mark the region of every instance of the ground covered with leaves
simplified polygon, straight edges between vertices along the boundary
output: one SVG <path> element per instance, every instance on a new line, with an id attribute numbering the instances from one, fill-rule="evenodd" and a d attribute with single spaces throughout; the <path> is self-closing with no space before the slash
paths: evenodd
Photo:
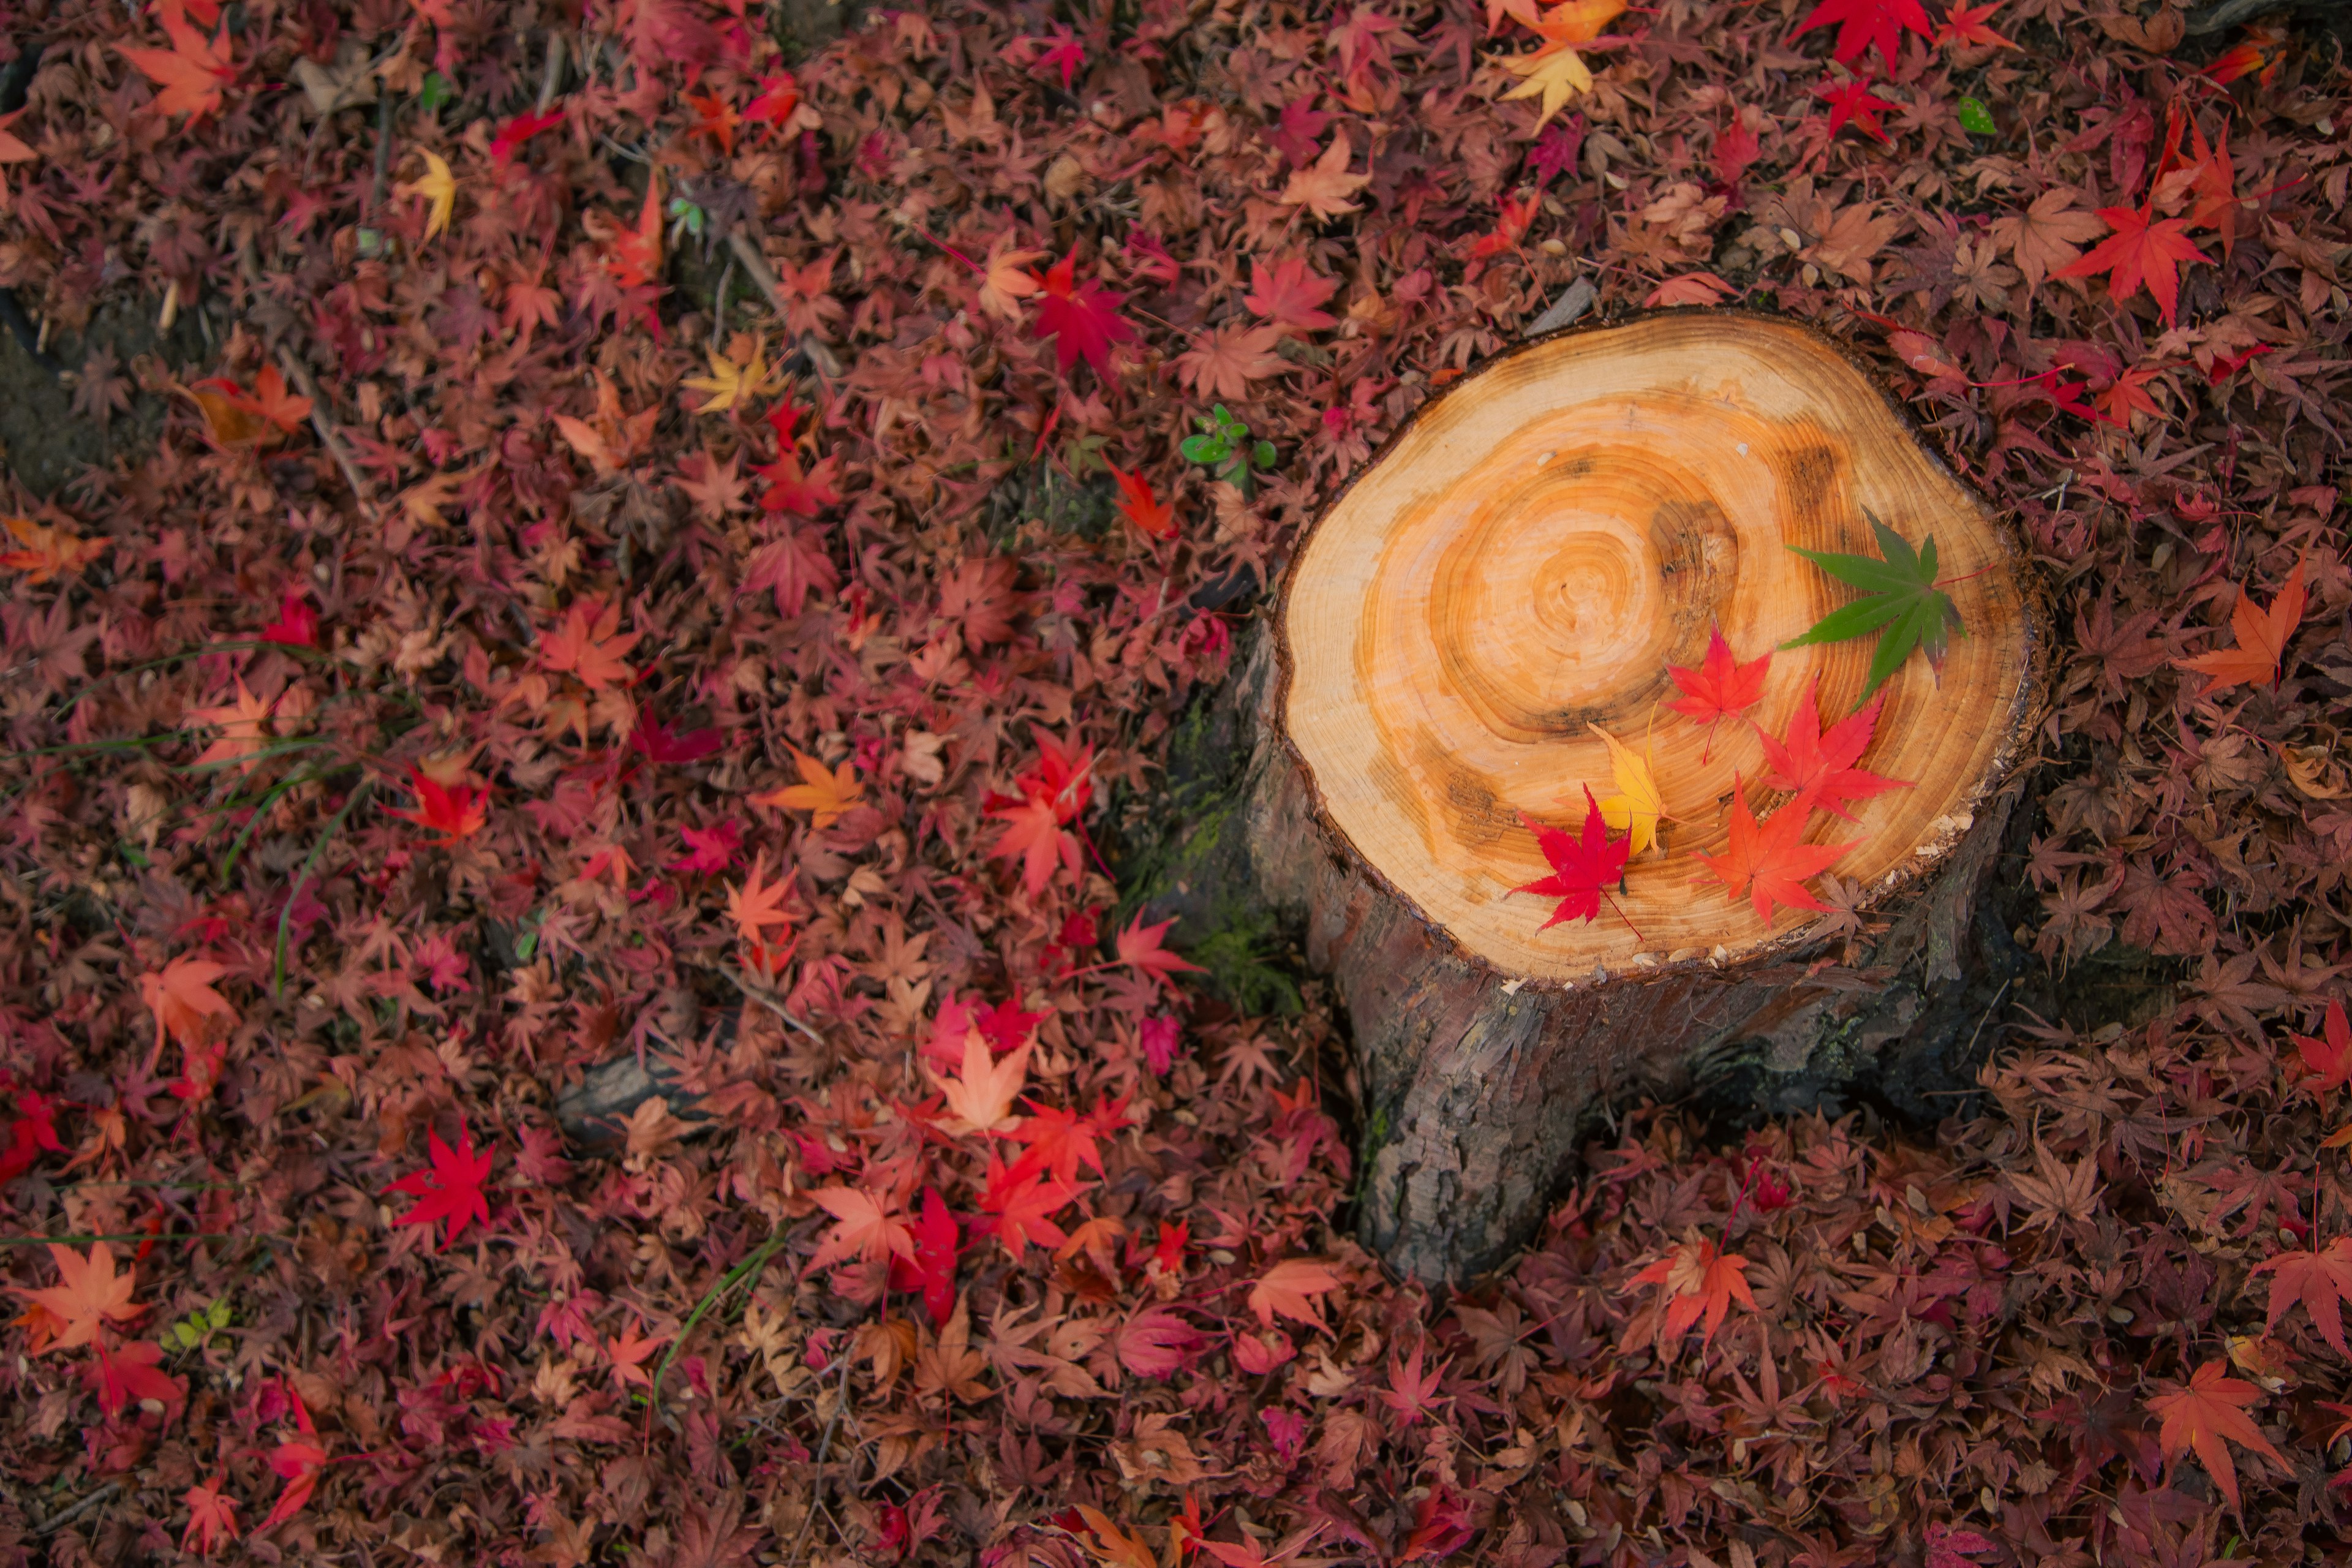
<path id="1" fill-rule="evenodd" d="M 1911 0 L 1744 4 L 960 5 L 872 13 L 813 53 L 824 8 L 687 0 L 188 0 L 79 6 L 7 0 L 0 37 L 1 282 L 84 420 L 161 430 L 47 495 L 12 489 L 0 698 L 0 1188 L 11 1318 L 0 1355 L 0 1545 L 14 1562 L 1090 1563 L 1927 1564 L 2336 1561 L 2345 1539 L 2352 1217 L 2345 1151 L 2352 590 L 2337 521 L 2352 132 L 2332 43 L 2266 30 L 2187 40 L 2179 11 L 2035 0 L 1927 13 Z M 1217 679 L 1307 518 L 1420 401 L 1511 342 L 1580 279 L 1599 310 L 1738 303 L 1813 321 L 1879 363 L 1939 448 L 2031 541 L 2062 632 L 2019 937 L 2086 1012 L 1989 1018 L 1984 1095 L 1936 1129 L 1818 1115 L 1726 1131 L 1669 1107 L 1624 1108 L 1523 1258 L 1458 1294 L 1400 1284 L 1349 1243 L 1345 1045 L 1311 977 L 1294 1012 L 1236 1011 L 1125 909 L 1105 847 L 1152 811 L 1169 729 Z M 597 1142 L 566 1136 L 555 1108 L 590 1066 L 633 1052 L 682 1085 Z M 108 310 L 203 346 L 189 366 L 82 336 Z"/>

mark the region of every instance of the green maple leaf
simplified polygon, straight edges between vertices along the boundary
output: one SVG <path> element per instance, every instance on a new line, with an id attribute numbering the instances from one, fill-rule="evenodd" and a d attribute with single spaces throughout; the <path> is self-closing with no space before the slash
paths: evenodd
<path id="1" fill-rule="evenodd" d="M 1948 628 L 1966 633 L 1951 596 L 1936 586 L 1938 555 L 1931 534 L 1916 552 L 1907 542 L 1865 510 L 1883 559 L 1786 546 L 1837 579 L 1864 591 L 1863 597 L 1829 614 L 1805 633 L 1780 645 L 1784 648 L 1848 640 L 1874 631 L 1880 635 L 1862 698 L 1865 702 L 1916 649 L 1922 649 L 1938 670 L 1946 653 Z"/>

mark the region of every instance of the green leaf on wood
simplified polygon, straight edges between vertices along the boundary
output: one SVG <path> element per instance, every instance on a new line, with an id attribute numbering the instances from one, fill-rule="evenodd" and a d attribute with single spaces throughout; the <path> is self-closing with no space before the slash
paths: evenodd
<path id="1" fill-rule="evenodd" d="M 1861 700 L 1864 701 L 1918 648 L 1938 670 L 1946 651 L 1948 629 L 1966 633 L 1952 597 L 1936 586 L 1938 556 L 1931 534 L 1916 552 L 1900 535 L 1866 511 L 1883 558 L 1787 547 L 1839 580 L 1864 591 L 1863 597 L 1829 614 L 1808 631 L 1780 645 L 1784 648 L 1843 641 L 1876 632 L 1879 639 Z"/>

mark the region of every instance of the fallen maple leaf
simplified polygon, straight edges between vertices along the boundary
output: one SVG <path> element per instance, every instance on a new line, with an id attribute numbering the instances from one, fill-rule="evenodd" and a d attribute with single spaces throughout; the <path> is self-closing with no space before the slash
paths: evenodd
<path id="1" fill-rule="evenodd" d="M 708 399 L 693 411 L 708 415 L 728 411 L 765 392 L 773 377 L 758 341 L 740 333 L 725 355 L 714 347 L 706 350 L 711 374 L 684 378 L 683 386 L 706 394 Z"/>
<path id="2" fill-rule="evenodd" d="M 2208 676 L 2208 683 L 2196 696 L 2202 698 L 2240 684 L 2266 684 L 2275 689 L 2282 675 L 2282 664 L 2289 640 L 2305 612 L 2305 562 L 2300 560 L 2267 610 L 2257 606 L 2250 592 L 2241 586 L 2232 612 L 2233 646 L 2178 661 L 2179 667 Z"/>
<path id="3" fill-rule="evenodd" d="M 1536 126 L 1538 130 L 1574 96 L 1591 91 L 1593 80 L 1590 68 L 1573 47 L 1547 48 L 1525 55 L 1503 58 L 1500 62 L 1508 71 L 1522 78 L 1520 84 L 1503 95 L 1504 102 L 1540 95 L 1539 115 Z M 1302 175 L 1293 174 L 1294 184 Z M 1339 141 L 1344 145 L 1344 131 Z"/>
<path id="4" fill-rule="evenodd" d="M 749 797 L 751 804 L 811 812 L 811 826 L 822 831 L 864 803 L 863 784 L 847 759 L 830 771 L 818 760 L 788 746 L 803 782 Z"/>
<path id="5" fill-rule="evenodd" d="M 1702 1346 L 1709 1342 L 1736 1299 L 1752 1311 L 1758 1308 L 1744 1276 L 1748 1261 L 1737 1254 L 1719 1252 L 1712 1240 L 1697 1237 L 1679 1244 L 1635 1275 L 1633 1283 L 1657 1286 L 1665 1305 L 1664 1326 L 1665 1338 L 1677 1342 L 1694 1323 L 1703 1323 Z"/>
<path id="6" fill-rule="evenodd" d="M 2156 219 L 2151 208 L 2114 207 L 2099 209 L 2097 216 L 2113 232 L 2107 239 L 2052 276 L 2070 279 L 2109 273 L 2109 299 L 2120 308 L 2144 283 L 2158 304 L 2167 327 L 2176 323 L 2179 282 L 2178 265 L 2182 262 L 2211 260 L 2187 236 L 2187 218 Z"/>
<path id="7" fill-rule="evenodd" d="M 924 1189 L 921 1212 L 910 1232 L 914 1247 L 911 1255 L 893 1255 L 889 1284 L 894 1290 L 918 1291 L 935 1327 L 945 1325 L 953 1314 L 956 1299 L 954 1282 L 958 1255 L 959 1226 L 935 1185 Z"/>
<path id="8" fill-rule="evenodd" d="M 1292 1258 L 1276 1264 L 1252 1285 L 1248 1306 L 1257 1315 L 1263 1327 L 1271 1328 L 1276 1315 L 1320 1328 L 1328 1327 L 1319 1298 L 1342 1283 L 1323 1262 L 1308 1258 Z"/>
<path id="9" fill-rule="evenodd" d="M 192 710 L 188 715 L 192 721 L 218 727 L 221 732 L 191 764 L 198 768 L 235 764 L 241 772 L 249 772 L 273 742 L 266 728 L 277 705 L 277 699 L 261 700 L 248 690 L 241 676 L 236 679 L 235 700 L 215 706 Z"/>
<path id="10" fill-rule="evenodd" d="M 1075 273 L 1076 255 L 1074 249 L 1042 274 L 1033 274 L 1038 309 L 1034 336 L 1054 338 L 1059 372 L 1066 376 L 1081 358 L 1093 367 L 1098 378 L 1108 380 L 1110 347 L 1134 338 L 1134 329 L 1118 311 L 1123 298 L 1091 278 L 1078 280 Z"/>
<path id="11" fill-rule="evenodd" d="M 530 139 L 562 123 L 567 111 L 559 108 L 541 113 L 525 113 L 512 117 L 501 124 L 492 139 L 489 149 L 494 172 L 503 177 L 518 150 Z"/>
<path id="12" fill-rule="evenodd" d="M 1263 259 L 1253 259 L 1252 287 L 1242 303 L 1268 324 L 1283 331 L 1305 334 L 1335 326 L 1335 318 L 1321 309 L 1338 289 L 1338 281 L 1317 273 L 1306 258 L 1288 256 L 1276 259 L 1270 268 Z"/>
<path id="13" fill-rule="evenodd" d="M 94 1356 L 83 1369 L 83 1376 L 96 1395 L 101 1412 L 111 1419 L 131 1406 L 151 1402 L 169 1412 L 186 1404 L 186 1385 L 163 1370 L 163 1348 L 151 1342 L 135 1342 L 110 1348 L 102 1338 L 93 1344 Z"/>
<path id="14" fill-rule="evenodd" d="M 1555 874 L 1509 890 L 1513 893 L 1531 892 L 1560 900 L 1539 930 L 1580 917 L 1589 923 L 1596 919 L 1604 887 L 1621 879 L 1629 855 L 1628 841 L 1609 841 L 1605 816 L 1588 786 L 1584 792 L 1589 810 L 1579 839 L 1523 816 Z"/>
<path id="15" fill-rule="evenodd" d="M 538 654 L 541 663 L 551 671 L 572 674 L 593 691 L 626 683 L 634 674 L 623 658 L 644 636 L 642 631 L 619 634 L 621 606 L 592 596 L 573 601 L 556 627 L 541 632 Z"/>
<path id="16" fill-rule="evenodd" d="M 2183 1453 L 2193 1451 L 2233 1510 L 2242 1509 L 2236 1469 L 2228 1444 L 2232 1442 L 2273 1461 L 2291 1474 L 2292 1468 L 2245 1412 L 2262 1396 L 2256 1384 L 2227 1375 L 2227 1363 L 2216 1359 L 2198 1368 L 2186 1385 L 2173 1384 L 2168 1392 L 2147 1398 L 2146 1406 L 2161 1418 L 2158 1442 L 2166 1462 L 2175 1464 Z"/>
<path id="17" fill-rule="evenodd" d="M 2323 1249 L 2301 1249 L 2279 1254 L 2252 1268 L 2254 1275 L 2272 1270 L 2274 1274 L 2269 1296 L 2265 1333 L 2273 1332 L 2287 1310 L 2300 1300 L 2325 1341 L 2341 1355 L 2348 1354 L 2341 1314 L 2342 1302 L 2352 1294 L 2352 1237 L 2337 1237 Z"/>
<path id="18" fill-rule="evenodd" d="M 789 876 L 763 886 L 764 853 L 759 853 L 742 885 L 728 889 L 727 913 L 743 942 L 754 947 L 765 945 L 765 928 L 772 924 L 790 930 L 791 919 L 781 904 L 793 885 Z"/>
<path id="19" fill-rule="evenodd" d="M 1293 171 L 1278 200 L 1285 205 L 1304 206 L 1315 218 L 1328 220 L 1360 210 L 1359 205 L 1347 199 L 1370 183 L 1370 174 L 1355 175 L 1346 173 L 1353 153 L 1344 128 L 1312 165 Z"/>
<path id="20" fill-rule="evenodd" d="M 1768 782 L 1846 820 L 1854 820 L 1844 805 L 1897 788 L 1911 787 L 1908 782 L 1887 778 L 1853 765 L 1869 744 L 1885 699 L 1879 696 L 1823 733 L 1816 704 L 1816 681 L 1810 681 L 1790 721 L 1784 741 L 1759 732 L 1771 771 Z"/>
<path id="21" fill-rule="evenodd" d="M 989 852 L 993 858 L 1017 855 L 1022 858 L 1024 889 L 1033 900 L 1043 894 L 1057 864 L 1066 868 L 1074 879 L 1083 877 L 1081 848 L 1076 837 L 1065 828 L 1051 796 L 1033 792 L 1018 802 L 1009 802 L 991 807 L 989 816 L 1006 825 L 995 846 Z"/>
<path id="22" fill-rule="evenodd" d="M 257 1533 L 265 1533 L 301 1510 L 310 1501 L 330 1455 L 314 1440 L 317 1435 L 313 1420 L 299 1393 L 288 1391 L 300 1436 L 285 1439 L 268 1456 L 269 1468 L 287 1483 L 268 1515 L 257 1529 Z"/>
<path id="23" fill-rule="evenodd" d="M 413 763 L 410 768 L 410 787 L 418 798 L 415 809 L 389 809 L 387 815 L 419 826 L 438 836 L 443 845 L 455 845 L 479 831 L 487 822 L 488 791 L 465 784 L 445 786 Z"/>
<path id="24" fill-rule="evenodd" d="M 2333 1089 L 2352 1085 L 2352 1020 L 2347 1020 L 2347 1011 L 2340 999 L 2330 999 L 2324 1022 L 2322 1038 L 2290 1032 L 2290 1038 L 2296 1047 L 2304 1075 L 2296 1086 L 2318 1098 Z"/>
<path id="25" fill-rule="evenodd" d="M 220 1545 L 236 1539 L 236 1500 L 225 1494 L 226 1475 L 215 1475 L 211 1480 L 192 1486 L 183 1496 L 191 1516 L 183 1534 L 182 1549 L 208 1558 Z"/>
<path id="26" fill-rule="evenodd" d="M 1145 928 L 1139 910 L 1126 928 L 1118 932 L 1115 942 L 1118 962 L 1143 971 L 1158 984 L 1173 990 L 1172 975 L 1179 973 L 1207 973 L 1199 965 L 1190 963 L 1161 946 L 1166 931 L 1176 923 L 1173 918 Z"/>
<path id="27" fill-rule="evenodd" d="M 394 1180 L 383 1191 L 415 1197 L 418 1201 L 394 1223 L 398 1226 L 445 1224 L 440 1250 L 446 1250 L 471 1220 L 478 1220 L 487 1229 L 491 1215 L 482 1184 L 491 1171 L 495 1154 L 487 1151 L 477 1155 L 464 1116 L 458 1121 L 459 1140 L 454 1149 L 428 1129 L 429 1168 Z"/>
<path id="28" fill-rule="evenodd" d="M 966 1033 L 960 1072 L 954 1079 L 929 1073 L 943 1093 L 950 1115 L 950 1131 L 961 1133 L 985 1133 L 1011 1128 L 1021 1120 L 1011 1115 L 1012 1106 L 1026 1081 L 1026 1066 L 1033 1046 L 1026 1042 L 998 1060 L 984 1038 L 976 1029 Z"/>
<path id="29" fill-rule="evenodd" d="M 457 183 L 450 166 L 440 155 L 426 149 L 421 153 L 426 165 L 425 172 L 414 181 L 396 186 L 396 195 L 421 197 L 427 203 L 427 226 L 423 238 L 427 242 L 446 229 L 453 213 Z"/>
<path id="30" fill-rule="evenodd" d="M 1739 716 L 1761 699 L 1772 656 L 1769 650 L 1757 660 L 1739 664 L 1717 624 L 1698 669 L 1670 666 L 1667 673 L 1685 695 L 1667 703 L 1667 707 L 1711 728 L 1706 755 L 1711 755 L 1712 727 L 1723 718 Z"/>
<path id="31" fill-rule="evenodd" d="M 1841 30 L 1833 47 L 1833 57 L 1840 62 L 1851 64 L 1867 48 L 1875 47 L 1889 68 L 1896 64 L 1902 32 L 1908 30 L 1932 41 L 1935 30 L 1918 0 L 1823 0 L 1790 34 L 1791 40 L 1814 28 L 1836 25 Z"/>
<path id="32" fill-rule="evenodd" d="M 1131 473 L 1106 463 L 1120 492 L 1118 506 L 1122 518 L 1148 537 L 1157 540 L 1171 538 L 1177 533 L 1171 503 L 1158 500 L 1150 483 L 1139 473 Z"/>
<path id="33" fill-rule="evenodd" d="M 1738 290 L 1712 271 L 1697 271 L 1666 279 L 1650 293 L 1644 300 L 1645 308 L 1664 308 L 1683 306 L 1713 307 Z"/>
<path id="34" fill-rule="evenodd" d="M 53 1243 L 47 1248 L 59 1272 L 60 1284 L 37 1290 L 10 1286 L 10 1292 L 28 1301 L 33 1309 L 16 1321 L 27 1322 L 35 1329 L 33 1352 L 70 1349 L 95 1342 L 103 1322 L 125 1323 L 135 1321 L 148 1310 L 131 1300 L 137 1280 L 135 1265 L 117 1276 L 108 1243 L 93 1242 L 87 1256 L 76 1254 L 70 1247 Z"/>
<path id="35" fill-rule="evenodd" d="M 65 528 L 37 523 L 23 516 L 5 519 L 5 526 L 24 548 L 0 554 L 0 566 L 26 573 L 26 585 L 42 584 L 62 574 L 76 573 L 113 548 L 112 539 L 86 540 Z"/>
<path id="36" fill-rule="evenodd" d="M 117 51 L 161 89 L 153 101 L 156 109 L 166 114 L 205 115 L 219 110 L 223 100 L 222 88 L 235 77 L 226 34 L 209 39 L 188 22 L 182 0 L 163 0 L 158 9 L 159 20 L 173 46 L 167 49 L 121 47 Z"/>
<path id="37" fill-rule="evenodd" d="M 614 1387 L 625 1392 L 631 1385 L 652 1388 L 652 1378 L 642 1367 L 654 1350 L 668 1341 L 667 1335 L 646 1337 L 642 1333 L 643 1322 L 633 1316 L 618 1338 L 605 1341 L 604 1348 L 610 1365 Z"/>
<path id="38" fill-rule="evenodd" d="M 994 1236 L 1016 1260 L 1031 1244 L 1062 1247 L 1070 1239 L 1051 1216 L 1068 1205 L 1077 1194 L 1072 1187 L 1048 1180 L 1043 1173 L 1022 1173 L 1019 1165 L 1008 1170 L 992 1151 L 985 1184 L 978 1205 L 984 1215 L 992 1216 L 974 1220 L 973 1234 Z"/>
<path id="39" fill-rule="evenodd" d="M 227 965 L 184 953 L 169 961 L 163 970 L 142 974 L 140 981 L 142 1000 L 156 1020 L 155 1053 L 159 1058 L 166 1035 L 185 1049 L 194 1049 L 206 1043 L 210 1035 L 206 1018 L 236 1018 L 236 1008 L 212 987 L 212 983 L 229 973 Z"/>
<path id="40" fill-rule="evenodd" d="M 1928 1523 L 1923 1533 L 1926 1554 L 1925 1568 L 1974 1568 L 1969 1559 L 1975 1555 L 1997 1551 L 1998 1543 L 1979 1531 L 1954 1528 L 1946 1522 L 1938 1521 Z"/>
<path id="41" fill-rule="evenodd" d="M 1833 137 L 1844 125 L 1851 123 L 1884 144 L 1892 142 L 1878 116 L 1899 106 L 1871 92 L 1871 78 L 1853 75 L 1841 82 L 1825 83 L 1816 88 L 1814 96 L 1829 104 L 1828 132 Z"/>
<path id="42" fill-rule="evenodd" d="M 911 1259 L 915 1255 L 914 1237 L 904 1223 L 892 1215 L 877 1196 L 862 1187 L 835 1186 L 814 1190 L 808 1195 L 837 1221 L 822 1241 L 809 1266 L 815 1269 L 852 1258 L 870 1263 L 891 1256 Z"/>
<path id="43" fill-rule="evenodd" d="M 1663 799 L 1649 761 L 1596 725 L 1588 727 L 1604 742 L 1611 754 L 1614 781 L 1619 793 L 1597 802 L 1609 829 L 1628 834 L 1624 851 L 1629 858 L 1657 843 L 1657 826 L 1664 812 Z"/>
<path id="44" fill-rule="evenodd" d="M 2011 252 L 2029 292 L 2038 288 L 2044 277 L 2057 275 L 2081 258 L 2080 243 L 2097 238 L 2105 227 L 2095 215 L 2074 206 L 2077 191 L 2061 184 L 2044 192 L 2021 214 L 1995 218 L 1989 233 L 1996 245 Z"/>
<path id="45" fill-rule="evenodd" d="M 1833 846 L 1808 845 L 1801 841 L 1810 812 L 1808 803 L 1793 802 L 1778 811 L 1760 828 L 1749 810 L 1740 781 L 1736 777 L 1727 848 L 1718 856 L 1695 851 L 1695 858 L 1706 864 L 1732 897 L 1750 896 L 1757 917 L 1769 926 L 1774 903 L 1802 910 L 1818 911 L 1823 908 L 1802 885 L 1803 881 L 1825 869 L 1859 840 Z"/>

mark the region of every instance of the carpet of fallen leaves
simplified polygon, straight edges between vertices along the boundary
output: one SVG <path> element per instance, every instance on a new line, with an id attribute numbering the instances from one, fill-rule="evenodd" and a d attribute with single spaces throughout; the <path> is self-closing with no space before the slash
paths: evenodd
<path id="1" fill-rule="evenodd" d="M 1139 0 L 875 11 L 815 55 L 784 54 L 745 0 L 193 0 L 74 6 L 7 0 L 0 48 L 44 50 L 0 130 L 0 283 L 62 343 L 105 301 L 197 319 L 215 359 L 181 384 L 156 361 L 65 364 L 85 417 L 170 399 L 155 451 L 10 505 L 0 798 L 0 1190 L 12 1321 L 0 1346 L 0 1547 L 12 1563 L 1015 1563 L 1979 1564 L 2340 1561 L 2352 1384 L 2346 989 L 2352 597 L 2336 521 L 2352 134 L 2331 45 L 2270 31 L 2185 40 L 2180 12 L 2039 0 L 1927 13 L 1908 0 L 1562 5 Z M 1122 902 L 1100 848 L 1149 813 L 1169 726 L 1223 672 L 1255 598 L 1318 505 L 1429 392 L 1515 340 L 1577 279 L 1599 310 L 1737 302 L 1814 321 L 1880 363 L 1938 447 L 2031 537 L 2063 631 L 2020 938 L 2054 973 L 2146 977 L 2115 1017 L 1989 1019 L 1998 1058 L 1970 1114 L 1929 1130 L 1814 1114 L 1716 1134 L 1675 1108 L 1625 1108 L 1526 1256 L 1460 1294 L 1398 1283 L 1349 1242 L 1344 1049 L 1323 995 L 1271 1019 L 1221 1005 Z M 554 1107 L 590 1065 L 639 1051 L 700 1099 L 646 1105 L 604 1146 L 566 1138 Z"/>

